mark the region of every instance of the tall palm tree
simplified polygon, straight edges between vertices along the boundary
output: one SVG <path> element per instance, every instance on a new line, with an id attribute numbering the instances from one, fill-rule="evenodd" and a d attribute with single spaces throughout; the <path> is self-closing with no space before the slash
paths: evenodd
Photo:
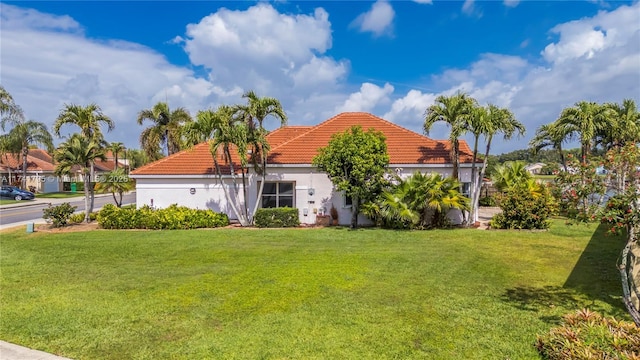
<path id="1" fill-rule="evenodd" d="M 634 100 L 632 99 L 624 99 L 622 104 L 612 103 L 604 104 L 610 110 L 609 114 L 610 118 L 610 126 L 602 131 L 602 140 L 605 148 L 623 147 L 627 143 L 636 143 L 640 142 L 640 113 Z"/>
<path id="2" fill-rule="evenodd" d="M 266 118 L 270 116 L 280 121 L 280 126 L 285 126 L 287 122 L 287 117 L 279 100 L 271 97 L 258 97 L 254 91 L 249 91 L 242 95 L 248 101 L 246 105 L 240 105 L 236 107 L 236 115 L 245 122 L 248 132 L 248 142 L 252 148 L 252 156 L 251 158 L 255 171 L 263 177 L 259 187 L 257 199 L 261 199 L 267 172 L 267 161 L 270 148 L 266 138 L 267 132 L 264 127 L 264 122 Z M 257 211 L 260 202 L 256 201 L 252 214 Z"/>
<path id="3" fill-rule="evenodd" d="M 61 144 L 54 153 L 54 160 L 58 163 L 54 172 L 58 175 L 70 175 L 75 168 L 79 167 L 83 178 L 85 198 L 85 221 L 90 223 L 90 214 L 93 210 L 93 203 L 90 198 L 92 198 L 93 190 L 91 183 L 91 168 L 96 159 L 106 160 L 104 151 L 104 147 L 98 139 L 88 137 L 75 133 L 68 138 L 68 140 Z"/>
<path id="4" fill-rule="evenodd" d="M 58 116 L 53 127 L 53 131 L 56 136 L 60 137 L 60 130 L 62 126 L 66 124 L 79 126 L 82 135 L 88 138 L 95 138 L 101 140 L 103 139 L 103 134 L 101 130 L 101 125 L 103 124 L 107 126 L 107 131 L 111 131 L 115 126 L 114 122 L 102 112 L 101 108 L 97 104 L 93 103 L 86 106 L 71 104 L 65 104 L 65 106 Z"/>
<path id="5" fill-rule="evenodd" d="M 111 142 L 109 146 L 109 150 L 113 153 L 115 164 L 114 170 L 119 168 L 118 167 L 118 163 L 119 157 L 118 159 L 118 154 L 124 152 L 125 150 L 124 144 L 121 142 Z"/>
<path id="6" fill-rule="evenodd" d="M 536 131 L 536 133 L 529 144 L 532 149 L 532 152 L 535 154 L 544 148 L 551 147 L 558 151 L 561 163 L 565 171 L 567 170 L 567 166 L 562 145 L 566 137 L 562 127 L 561 127 L 555 122 L 553 123 L 545 124 L 539 127 Z"/>
<path id="7" fill-rule="evenodd" d="M 140 137 L 140 142 L 143 149 L 149 158 L 158 158 L 162 146 L 166 146 L 167 156 L 171 155 L 181 150 L 183 144 L 182 137 L 182 127 L 187 123 L 192 121 L 191 116 L 185 108 L 181 107 L 171 111 L 167 102 L 159 102 L 150 109 L 146 109 L 139 112 L 137 120 L 138 125 L 142 125 L 146 119 L 152 122 L 151 126 L 143 130 Z"/>
<path id="8" fill-rule="evenodd" d="M 38 144 L 44 145 L 49 153 L 53 152 L 53 139 L 45 124 L 31 120 L 30 121 L 20 122 L 15 125 L 7 134 L 1 135 L 2 140 L 0 141 L 9 152 L 15 155 L 20 155 L 22 163 L 22 188 L 26 190 L 27 170 L 28 164 L 27 160 L 30 146 Z"/>
<path id="9" fill-rule="evenodd" d="M 566 108 L 561 112 L 560 116 L 557 120 L 558 126 L 564 128 L 565 133 L 568 137 L 577 136 L 580 138 L 582 163 L 586 162 L 586 158 L 590 154 L 597 135 L 602 129 L 607 127 L 610 120 L 607 114 L 607 107 L 594 102 L 580 101 L 574 107 Z"/>
<path id="10" fill-rule="evenodd" d="M 0 84 L 0 115 L 1 127 L 3 131 L 6 123 L 7 122 L 13 122 L 23 120 L 23 113 L 21 108 L 15 103 L 13 98 L 9 92 Z"/>
<path id="11" fill-rule="evenodd" d="M 446 122 L 450 128 L 450 134 L 449 139 L 451 144 L 450 157 L 453 165 L 452 176 L 456 181 L 459 177 L 459 139 L 467 130 L 467 122 L 471 115 L 471 111 L 475 104 L 475 100 L 470 97 L 465 93 L 459 92 L 452 96 L 447 96 L 441 95 L 436 98 L 434 104 L 428 107 L 425 113 L 425 119 L 423 127 L 425 133 L 428 134 L 434 123 L 441 121 Z"/>
<path id="12" fill-rule="evenodd" d="M 476 210 L 479 202 L 482 179 L 485 175 L 491 144 L 494 136 L 499 133 L 503 133 L 503 140 L 510 140 L 515 133 L 521 136 L 525 133 L 525 128 L 523 124 L 517 121 L 513 113 L 509 110 L 505 108 L 501 108 L 490 103 L 486 108 L 480 107 L 474 107 L 468 125 L 469 129 L 474 135 L 473 163 L 472 164 L 472 182 L 473 184 L 471 198 L 471 215 L 469 218 L 469 222 L 477 220 Z M 486 143 L 486 147 L 483 162 L 478 175 L 476 171 L 476 165 L 478 149 L 478 142 L 480 135 L 484 136 Z"/>

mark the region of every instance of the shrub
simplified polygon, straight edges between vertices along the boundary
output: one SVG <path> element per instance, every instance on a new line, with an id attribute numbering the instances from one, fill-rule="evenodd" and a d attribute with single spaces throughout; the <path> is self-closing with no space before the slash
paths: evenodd
<path id="1" fill-rule="evenodd" d="M 484 196 L 486 197 L 481 197 L 479 200 L 479 206 L 488 207 L 495 207 L 497 204 L 495 198 L 491 196 Z"/>
<path id="2" fill-rule="evenodd" d="M 72 206 L 67 202 L 66 202 L 56 206 L 52 206 L 50 203 L 47 208 L 43 209 L 43 217 L 46 221 L 50 221 L 54 227 L 61 227 L 66 226 L 70 218 L 75 211 L 76 206 Z"/>
<path id="3" fill-rule="evenodd" d="M 640 329 L 632 323 L 613 319 L 607 319 L 594 312 L 585 309 L 573 314 L 566 315 L 559 327 L 551 329 L 549 333 L 537 337 L 536 348 L 544 359 L 556 360 L 571 359 L 636 359 L 640 357 Z"/>
<path id="4" fill-rule="evenodd" d="M 547 190 L 543 188 L 541 194 L 536 194 L 523 187 L 517 187 L 510 190 L 505 194 L 499 196 L 499 201 L 502 212 L 494 216 L 490 223 L 490 227 L 498 229 L 547 229 L 551 223 L 547 220 L 555 211 L 556 205 L 553 199 L 549 194 Z"/>
<path id="5" fill-rule="evenodd" d="M 271 228 L 276 227 L 295 227 L 300 225 L 298 211 L 296 208 L 283 207 L 285 208 L 264 208 L 260 209 L 256 212 L 254 222 L 257 227 L 263 228 L 267 227 Z"/>
<path id="6" fill-rule="evenodd" d="M 85 217 L 85 213 L 83 212 L 79 212 L 81 213 L 72 214 L 69 219 L 70 224 L 71 223 L 79 223 L 83 222 Z M 98 213 L 97 212 L 93 212 L 91 213 L 90 214 L 90 221 L 95 221 L 97 218 Z"/>
<path id="7" fill-rule="evenodd" d="M 101 227 L 107 229 L 164 229 L 168 230 L 179 229 L 212 228 L 229 225 L 229 220 L 226 214 L 214 212 L 210 210 L 204 210 L 192 209 L 174 204 L 164 209 L 153 209 L 148 206 L 144 206 L 139 209 L 131 208 L 117 208 L 114 204 L 109 204 L 104 206 L 98 214 L 98 222 Z"/>

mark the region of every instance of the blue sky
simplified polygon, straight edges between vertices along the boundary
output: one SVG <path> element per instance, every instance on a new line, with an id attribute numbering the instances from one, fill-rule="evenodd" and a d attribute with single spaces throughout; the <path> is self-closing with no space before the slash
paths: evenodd
<path id="1" fill-rule="evenodd" d="M 107 141 L 123 141 L 128 148 L 139 148 L 138 137 L 142 128 L 135 123 L 137 112 L 166 99 L 172 107 L 184 106 L 193 114 L 202 109 L 241 102 L 241 93 L 252 88 L 261 96 L 274 96 L 282 101 L 291 125 L 316 124 L 342 111 L 367 111 L 421 133 L 424 111 L 438 95 L 466 91 L 483 104 L 494 103 L 511 109 L 528 130 L 524 138 L 507 142 L 496 141 L 493 154 L 523 148 L 539 125 L 555 120 L 560 111 L 580 100 L 621 102 L 626 97 L 640 102 L 640 3 L 634 2 L 514 1 L 421 1 L 280 1 L 276 2 L 168 1 L 21 1 L 0 3 L 0 82 L 14 97 L 29 118 L 51 125 L 65 103 L 87 104 L 95 101 L 116 123 L 116 129 L 107 135 Z M 430 137 L 447 138 L 447 127 L 440 125 L 431 130 Z"/>

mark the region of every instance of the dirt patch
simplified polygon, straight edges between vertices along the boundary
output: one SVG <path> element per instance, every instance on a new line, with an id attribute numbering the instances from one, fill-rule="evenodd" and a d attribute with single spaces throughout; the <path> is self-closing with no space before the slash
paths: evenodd
<path id="1" fill-rule="evenodd" d="M 40 224 L 36 225 L 36 232 L 62 233 L 69 232 L 79 232 L 90 231 L 94 230 L 99 229 L 98 223 L 94 221 L 90 223 L 76 223 L 61 227 L 56 228 L 49 224 Z"/>

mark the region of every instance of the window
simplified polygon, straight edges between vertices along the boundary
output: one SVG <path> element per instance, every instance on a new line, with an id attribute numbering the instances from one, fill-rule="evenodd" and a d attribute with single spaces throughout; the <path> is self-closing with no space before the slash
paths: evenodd
<path id="1" fill-rule="evenodd" d="M 345 195 L 344 196 L 344 206 L 345 208 L 350 207 L 352 207 L 353 203 L 353 201 L 352 197 Z"/>
<path id="2" fill-rule="evenodd" d="M 464 196 L 469 197 L 470 197 L 470 193 L 471 183 L 469 182 L 464 182 L 466 183 L 462 183 L 461 192 Z"/>
<path id="3" fill-rule="evenodd" d="M 294 192 L 295 184 L 292 182 L 265 182 L 262 195 L 261 204 L 262 208 L 294 207 Z"/>

